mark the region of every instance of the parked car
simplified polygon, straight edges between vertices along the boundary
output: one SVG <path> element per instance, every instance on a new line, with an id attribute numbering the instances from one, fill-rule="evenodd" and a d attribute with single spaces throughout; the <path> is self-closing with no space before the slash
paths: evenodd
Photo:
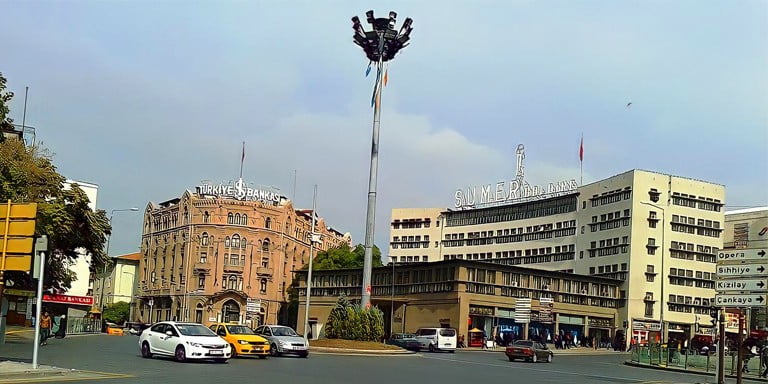
<path id="1" fill-rule="evenodd" d="M 270 352 L 270 348 L 269 341 L 265 338 L 256 334 L 252 329 L 247 326 L 238 324 L 229 324 L 215 323 L 209 327 L 215 333 L 229 343 L 232 353 L 232 357 L 239 355 L 252 355 L 257 356 L 262 359 L 266 358 Z"/>
<path id="2" fill-rule="evenodd" d="M 521 359 L 535 363 L 539 361 L 545 361 L 551 364 L 553 357 L 553 352 L 547 348 L 546 344 L 528 340 L 519 340 L 506 348 L 505 353 L 509 360 L 510 361 L 514 361 L 517 359 Z"/>
<path id="3" fill-rule="evenodd" d="M 142 357 L 150 359 L 154 355 L 161 355 L 174 357 L 178 362 L 183 362 L 188 359 L 205 360 L 211 360 L 222 363 L 231 357 L 232 352 L 228 343 L 202 324 L 192 323 L 181 323 L 168 321 L 156 323 L 148 329 L 142 332 L 139 338 L 139 343 Z"/>
<path id="4" fill-rule="evenodd" d="M 308 357 L 309 353 L 309 341 L 297 333 L 290 327 L 277 325 L 265 325 L 257 328 L 255 333 L 269 340 L 270 344 L 270 354 L 273 356 L 279 356 L 283 354 L 294 354 L 304 358 Z"/>
<path id="5" fill-rule="evenodd" d="M 386 343 L 390 345 L 394 345 L 408 350 L 419 351 L 420 349 L 420 345 L 419 340 L 416 339 L 416 335 L 412 334 L 402 333 L 397 333 L 399 334 L 394 334 L 388 339 Z"/>
<path id="6" fill-rule="evenodd" d="M 419 328 L 416 333 L 416 338 L 420 344 L 419 348 L 427 349 L 431 352 L 446 351 L 454 353 L 457 346 L 457 334 L 455 329 L 451 328 Z"/>
<path id="7" fill-rule="evenodd" d="M 151 324 L 140 323 L 136 322 L 127 322 L 124 327 L 129 334 L 133 335 L 137 335 L 137 336 L 143 332 L 143 331 L 151 326 Z"/>

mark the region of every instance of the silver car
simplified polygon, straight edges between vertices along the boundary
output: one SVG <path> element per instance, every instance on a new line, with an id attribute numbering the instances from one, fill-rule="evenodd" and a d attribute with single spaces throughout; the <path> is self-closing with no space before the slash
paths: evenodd
<path id="1" fill-rule="evenodd" d="M 298 334 L 290 327 L 277 325 L 264 325 L 255 329 L 255 333 L 269 340 L 270 344 L 270 354 L 273 356 L 280 356 L 283 354 L 294 354 L 304 358 L 308 357 L 309 353 L 309 344 L 308 340 Z"/>

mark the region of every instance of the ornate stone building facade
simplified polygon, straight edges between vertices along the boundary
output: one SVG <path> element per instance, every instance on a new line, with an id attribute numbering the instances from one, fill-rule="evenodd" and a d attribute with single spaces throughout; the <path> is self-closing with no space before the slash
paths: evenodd
<path id="1" fill-rule="evenodd" d="M 157 204 L 150 202 L 145 209 L 139 271 L 139 310 L 134 313 L 134 320 L 153 322 L 164 320 L 194 321 L 206 324 L 219 321 L 235 321 L 253 324 L 278 324 L 281 310 L 286 306 L 288 289 L 292 281 L 292 271 L 300 269 L 308 262 L 312 215 L 312 210 L 296 210 L 290 200 L 273 193 L 237 193 L 242 180 L 233 186 L 198 187 L 196 192 L 187 191 L 180 197 Z M 317 217 L 315 232 L 320 235 L 320 242 L 315 245 L 316 252 L 351 242 L 351 237 L 328 227 L 323 219 Z"/>

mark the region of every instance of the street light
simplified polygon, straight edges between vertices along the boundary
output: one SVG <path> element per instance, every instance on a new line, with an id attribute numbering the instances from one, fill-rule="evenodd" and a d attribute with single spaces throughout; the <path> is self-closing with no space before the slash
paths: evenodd
<path id="1" fill-rule="evenodd" d="M 641 202 L 639 203 L 645 205 L 661 210 L 661 230 L 662 228 L 661 237 L 661 278 L 660 301 L 660 312 L 661 334 L 661 338 L 660 343 L 663 344 L 664 342 L 664 336 L 666 332 L 666 328 L 664 324 L 664 305 L 665 307 L 664 298 L 665 298 L 664 293 L 665 272 L 664 265 L 664 249 L 665 247 L 664 238 L 666 222 L 665 215 L 665 209 L 658 205 L 652 203 L 646 202 Z"/>
<path id="2" fill-rule="evenodd" d="M 367 22 L 374 28 L 368 32 L 364 29 L 358 17 L 354 16 L 352 20 L 354 33 L 353 40 L 356 45 L 360 46 L 371 63 L 376 63 L 377 73 L 373 94 L 374 119 L 373 124 L 370 168 L 369 173 L 369 186 L 366 223 L 364 262 L 361 303 L 364 308 L 370 307 L 370 291 L 372 268 L 372 255 L 374 239 L 374 230 L 377 178 L 381 96 L 384 77 L 384 62 L 391 61 L 401 49 L 407 46 L 412 30 L 412 19 L 406 18 L 399 32 L 395 30 L 397 13 L 390 10 L 388 18 L 374 18 L 374 12 L 371 10 L 366 12 Z"/>
<path id="3" fill-rule="evenodd" d="M 111 235 L 111 227 L 112 219 L 116 211 L 117 212 L 123 212 L 130 211 L 134 212 L 140 210 L 136 207 L 132 207 L 125 209 L 115 209 L 111 210 L 108 218 L 108 222 L 110 225 L 110 233 L 107 238 L 106 245 L 105 254 L 108 260 L 109 258 L 109 250 Z M 107 263 L 105 260 L 103 267 L 102 275 L 100 284 L 101 288 L 99 304 L 103 312 L 104 306 L 103 301 L 104 295 L 106 274 L 107 268 Z"/>

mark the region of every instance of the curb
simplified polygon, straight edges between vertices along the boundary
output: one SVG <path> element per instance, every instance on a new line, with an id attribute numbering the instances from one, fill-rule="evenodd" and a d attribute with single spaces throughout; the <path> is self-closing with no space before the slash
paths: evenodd
<path id="1" fill-rule="evenodd" d="M 372 350 L 350 349 L 343 348 L 321 347 L 313 347 L 311 345 L 309 349 L 311 353 L 326 354 L 358 355 L 383 356 L 407 356 L 416 354 L 416 352 L 404 350 Z"/>
<path id="2" fill-rule="evenodd" d="M 716 377 L 714 372 L 708 372 L 693 370 L 687 370 L 683 368 L 671 367 L 666 367 L 654 365 L 645 364 L 629 361 L 625 361 L 623 365 L 640 368 L 660 370 L 682 373 Z M 763 383 L 768 382 L 768 379 L 757 378 L 749 376 L 743 376 L 743 379 L 755 382 L 759 382 Z M 726 374 L 725 377 L 728 378 L 736 378 L 735 375 Z"/>
<path id="3" fill-rule="evenodd" d="M 605 351 L 605 352 L 589 350 L 573 352 L 558 352 L 557 350 L 553 350 L 554 356 L 603 356 L 618 355 L 622 355 L 627 354 L 624 352 Z M 506 351 L 502 349 L 499 350 L 468 349 L 461 348 L 456 351 L 477 353 L 479 352 L 502 353 Z"/>

